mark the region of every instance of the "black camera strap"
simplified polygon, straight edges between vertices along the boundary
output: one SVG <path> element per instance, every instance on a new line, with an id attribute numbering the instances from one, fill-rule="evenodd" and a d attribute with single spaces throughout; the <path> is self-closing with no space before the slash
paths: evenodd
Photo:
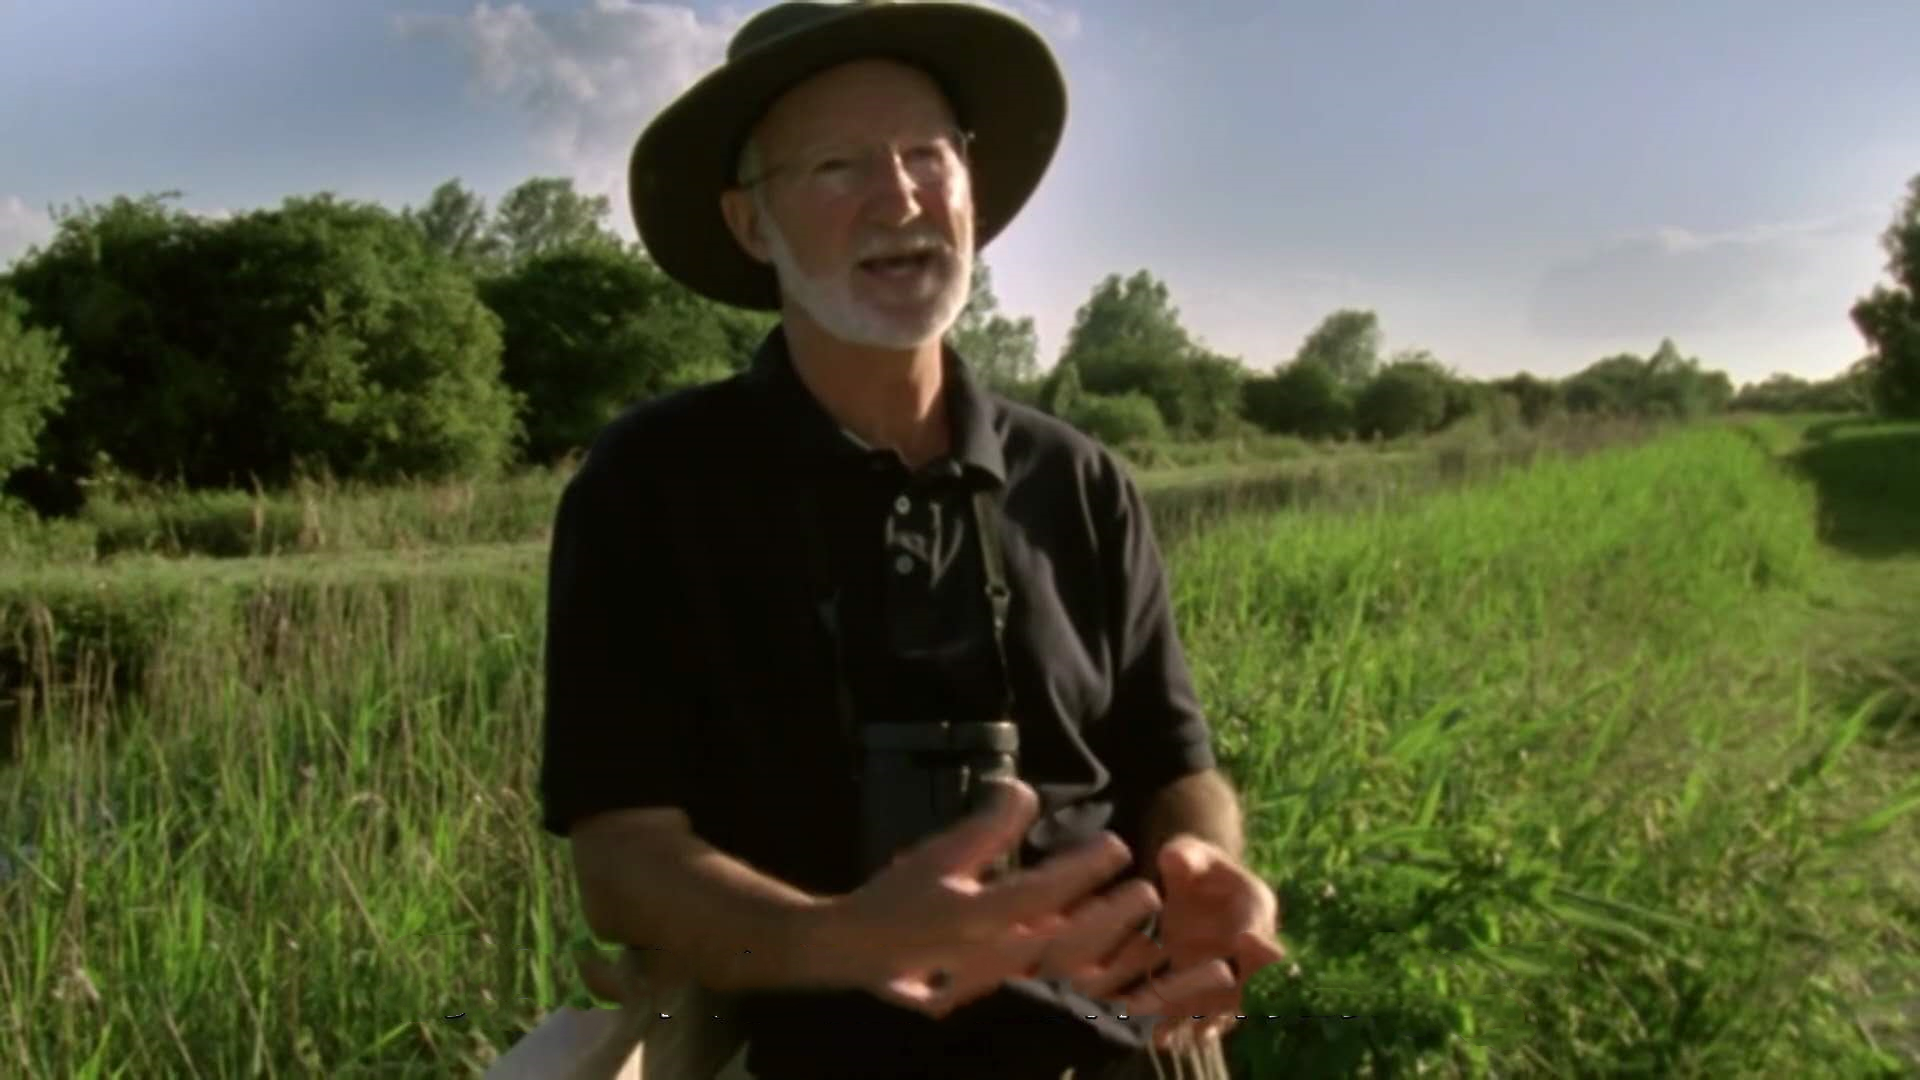
<path id="1" fill-rule="evenodd" d="M 857 769 L 857 717 L 849 682 L 840 603 L 841 594 L 833 576 L 823 510 L 818 490 L 806 484 L 790 488 L 794 518 L 803 532 L 816 616 L 829 637 L 836 687 L 836 706 L 842 732 L 855 756 L 849 766 Z M 1006 571 L 999 503 L 994 491 L 982 487 L 973 493 L 974 516 L 985 581 L 984 592 L 990 608 L 992 631 L 1002 690 L 1001 719 L 1012 720 L 1014 697 L 1005 639 L 1011 605 L 1011 589 Z"/>

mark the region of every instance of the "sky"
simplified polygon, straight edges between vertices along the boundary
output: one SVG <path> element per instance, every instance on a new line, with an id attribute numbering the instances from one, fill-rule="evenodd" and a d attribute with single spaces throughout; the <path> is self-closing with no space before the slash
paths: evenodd
<path id="1" fill-rule="evenodd" d="M 1780 371 L 1817 379 L 1841 372 L 1867 349 L 1846 313 L 1886 272 L 1879 240 L 1920 160 L 1920 4 L 1909 0 L 1625 0 L 1263 3 L 1256 0 L 997 0 L 1046 35 L 1068 77 L 1068 128 L 1044 184 L 1011 227 L 984 250 L 1003 311 L 1035 318 L 1044 366 L 1056 356 L 1078 308 L 1105 276 L 1147 269 L 1168 285 L 1184 325 L 1203 343 L 1262 372 L 1287 361 L 1320 319 L 1343 306 L 1375 310 L 1389 351 L 1420 347 L 1466 376 L 1566 375 L 1615 352 L 1650 353 L 1663 337 L 1743 384 Z M 492 201 L 529 176 L 570 176 L 581 190 L 612 198 L 615 229 L 632 239 L 623 168 L 636 135 L 661 107 L 721 61 L 731 32 L 759 5 L 582 0 L 327 0 L 0 0 L 0 266 L 52 235 L 49 208 L 171 190 L 190 211 L 229 214 L 323 191 L 403 208 L 453 177 Z"/>

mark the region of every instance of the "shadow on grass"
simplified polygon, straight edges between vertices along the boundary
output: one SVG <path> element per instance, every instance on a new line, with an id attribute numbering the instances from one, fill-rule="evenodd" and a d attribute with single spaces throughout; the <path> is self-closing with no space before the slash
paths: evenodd
<path id="1" fill-rule="evenodd" d="M 1807 432 L 1809 445 L 1791 455 L 1790 460 L 1814 483 L 1819 497 L 1821 540 L 1850 554 L 1867 558 L 1886 558 L 1920 553 L 1920 425 L 1888 425 L 1856 420 L 1837 420 L 1817 424 Z"/>

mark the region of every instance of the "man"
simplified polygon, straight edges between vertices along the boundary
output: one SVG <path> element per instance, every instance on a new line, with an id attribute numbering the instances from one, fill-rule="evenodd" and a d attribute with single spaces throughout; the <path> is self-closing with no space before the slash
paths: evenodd
<path id="1" fill-rule="evenodd" d="M 724 65 L 663 112 L 638 139 L 630 168 L 633 214 L 652 258 L 690 289 L 723 302 L 782 314 L 748 373 L 638 405 L 606 428 L 562 498 L 552 544 L 543 824 L 570 840 L 587 920 L 598 936 L 642 949 L 652 975 L 711 991 L 744 1051 L 730 1068 L 758 1078 L 995 1076 L 1004 1080 L 1152 1076 L 1167 1060 L 1224 1073 L 1220 1037 L 1233 1022 L 1247 978 L 1281 957 L 1274 894 L 1242 865 L 1239 809 L 1216 764 L 1174 627 L 1162 565 L 1139 494 L 1113 456 L 1067 425 L 983 391 L 942 337 L 964 306 L 974 252 L 1003 230 L 1037 185 L 1057 146 L 1066 108 L 1063 80 L 1047 46 L 1018 20 L 970 4 L 781 3 L 742 27 Z M 858 839 L 889 823 L 861 813 L 863 744 L 935 720 L 965 728 L 1007 717 L 1017 727 L 1019 780 L 991 805 L 877 861 Z"/>

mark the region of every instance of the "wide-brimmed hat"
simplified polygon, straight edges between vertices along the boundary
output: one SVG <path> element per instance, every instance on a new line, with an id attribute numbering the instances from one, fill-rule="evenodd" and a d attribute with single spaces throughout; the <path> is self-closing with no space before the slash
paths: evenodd
<path id="1" fill-rule="evenodd" d="M 895 59 L 925 72 L 941 87 L 968 133 L 977 249 L 1008 226 L 1039 184 L 1060 142 L 1066 111 L 1065 80 L 1049 47 L 1033 29 L 1013 16 L 969 3 L 856 0 L 842 3 L 786 2 L 762 11 L 743 25 L 730 44 L 726 61 L 661 112 L 638 138 L 629 163 L 629 195 L 637 231 L 650 256 L 666 273 L 706 298 L 745 308 L 774 311 L 779 305 L 775 271 L 743 251 L 721 215 L 720 195 L 736 183 L 735 169 L 750 131 L 781 94 L 814 74 L 848 61 L 875 58 Z"/>

